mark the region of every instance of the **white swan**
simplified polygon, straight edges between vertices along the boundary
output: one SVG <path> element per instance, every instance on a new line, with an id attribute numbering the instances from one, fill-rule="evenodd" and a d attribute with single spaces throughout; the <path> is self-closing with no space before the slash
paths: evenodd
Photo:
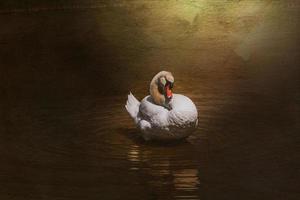
<path id="1" fill-rule="evenodd" d="M 129 114 L 133 119 L 138 128 L 141 130 L 142 135 L 145 140 L 167 140 L 182 139 L 188 137 L 196 128 L 198 124 L 198 113 L 195 104 L 186 96 L 179 94 L 172 94 L 172 90 L 174 82 L 174 77 L 170 72 L 162 71 L 153 77 L 150 86 L 150 95 L 146 96 L 140 103 L 130 92 L 127 102 L 125 106 Z"/>

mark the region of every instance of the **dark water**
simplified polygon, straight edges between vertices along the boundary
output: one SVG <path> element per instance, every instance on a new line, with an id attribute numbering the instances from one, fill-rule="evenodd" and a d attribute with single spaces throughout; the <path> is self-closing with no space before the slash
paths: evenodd
<path id="1" fill-rule="evenodd" d="M 191 1 L 187 4 L 180 1 L 167 1 L 163 3 L 147 1 L 99 4 L 94 3 L 86 4 L 51 3 L 44 2 L 48 7 L 33 1 L 35 9 L 27 11 L 27 4 L 13 3 L 5 5 L 0 15 L 0 20 L 5 28 L 0 30 L 0 184 L 0 199 L 161 199 L 180 199 L 184 200 L 201 199 L 299 199 L 299 146 L 299 104 L 300 100 L 299 65 L 299 4 L 295 1 L 231 1 L 219 3 Z M 141 139 L 124 107 L 129 89 L 140 99 L 148 94 L 148 86 L 152 76 L 163 68 L 172 71 L 175 77 L 175 93 L 184 94 L 193 100 L 199 112 L 199 126 L 196 132 L 185 141 L 174 143 L 147 143 Z M 187 11 L 178 13 L 182 5 Z M 164 18 L 166 9 L 170 9 L 168 15 Z M 19 8 L 14 11 L 10 6 Z"/>
<path id="2" fill-rule="evenodd" d="M 93 97 L 54 101 L 44 101 L 23 100 L 14 104 L 7 101 L 2 107 L 1 161 L 1 199 L 204 199 L 259 199 L 286 196 L 297 199 L 296 165 L 298 157 L 296 153 L 298 121 L 295 121 L 299 112 L 293 110 L 295 105 L 281 105 L 278 100 L 259 95 L 249 95 L 248 89 L 246 93 L 237 93 L 227 91 L 194 95 L 187 93 L 195 102 L 200 113 L 198 131 L 185 142 L 166 144 L 146 143 L 138 137 L 138 132 L 134 127 L 124 108 L 125 96 Z M 202 89 L 193 87 L 195 93 Z"/>

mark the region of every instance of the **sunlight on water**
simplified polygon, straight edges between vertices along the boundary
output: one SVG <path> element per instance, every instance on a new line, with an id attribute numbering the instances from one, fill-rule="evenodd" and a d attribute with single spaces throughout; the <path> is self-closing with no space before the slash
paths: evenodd
<path id="1" fill-rule="evenodd" d="M 198 170 L 196 169 L 185 169 L 178 171 L 174 172 L 174 182 L 176 189 L 181 190 L 188 190 L 186 191 L 193 190 L 197 190 L 199 184 L 198 177 Z"/>
<path id="2" fill-rule="evenodd" d="M 137 145 L 133 145 L 135 144 L 131 145 L 129 150 L 128 153 L 128 160 L 132 163 L 132 167 L 129 169 L 134 170 L 138 170 L 138 168 L 139 170 L 138 165 L 140 161 L 140 157 L 139 146 Z"/>

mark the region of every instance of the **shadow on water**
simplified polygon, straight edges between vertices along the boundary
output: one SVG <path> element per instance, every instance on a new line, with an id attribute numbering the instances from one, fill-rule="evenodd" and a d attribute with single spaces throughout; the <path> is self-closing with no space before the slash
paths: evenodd
<path id="1" fill-rule="evenodd" d="M 146 145 L 145 144 L 152 146 L 174 146 L 183 144 L 188 143 L 190 143 L 185 139 L 169 141 L 145 141 L 141 135 L 138 129 L 137 128 L 131 129 L 133 128 L 127 129 L 122 128 L 118 129 L 118 131 L 126 136 L 134 142 L 138 144 Z"/>

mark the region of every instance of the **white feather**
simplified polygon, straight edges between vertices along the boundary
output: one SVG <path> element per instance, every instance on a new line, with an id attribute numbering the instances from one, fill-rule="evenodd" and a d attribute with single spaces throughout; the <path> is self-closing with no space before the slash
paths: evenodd
<path id="1" fill-rule="evenodd" d="M 134 120 L 137 126 L 141 131 L 143 137 L 147 140 L 164 140 L 181 139 L 189 136 L 196 129 L 198 122 L 198 113 L 195 104 L 187 97 L 183 95 L 178 94 L 174 94 L 170 103 L 172 109 L 169 110 L 162 106 L 156 105 L 153 101 L 151 96 L 147 96 L 140 102 L 130 93 L 128 97 L 127 103 L 125 107 L 130 115 Z"/>
<path id="2" fill-rule="evenodd" d="M 128 96 L 128 97 L 125 107 L 129 114 L 134 120 L 137 124 L 137 115 L 139 111 L 140 102 L 133 96 L 131 92 L 130 92 Z"/>

